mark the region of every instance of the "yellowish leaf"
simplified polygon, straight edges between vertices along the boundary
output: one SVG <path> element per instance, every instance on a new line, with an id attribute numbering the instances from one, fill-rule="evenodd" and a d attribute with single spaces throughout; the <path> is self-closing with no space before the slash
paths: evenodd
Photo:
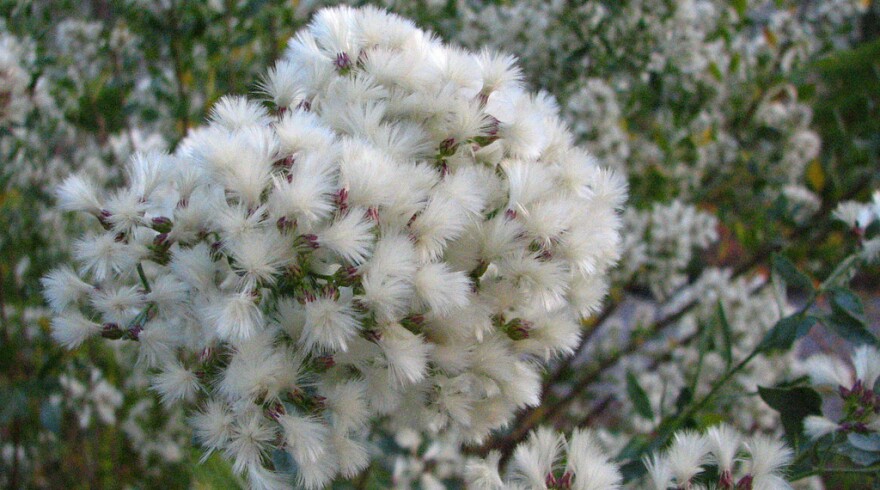
<path id="1" fill-rule="evenodd" d="M 778 44 L 778 38 L 774 32 L 769 29 L 766 26 L 763 30 L 764 37 L 767 42 L 771 47 L 776 48 Z"/>
<path id="2" fill-rule="evenodd" d="M 824 187 L 826 177 L 823 169 L 818 159 L 814 159 L 807 167 L 806 176 L 807 181 L 814 191 L 821 192 Z"/>

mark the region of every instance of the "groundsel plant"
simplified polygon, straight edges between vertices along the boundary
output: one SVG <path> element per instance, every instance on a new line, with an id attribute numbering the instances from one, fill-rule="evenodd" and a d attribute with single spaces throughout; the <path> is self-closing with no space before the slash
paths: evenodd
<path id="1" fill-rule="evenodd" d="M 152 387 L 167 405 L 182 402 L 195 409 L 190 422 L 204 449 L 219 452 L 257 489 L 297 485 L 318 489 L 337 477 L 353 478 L 370 463 L 366 439 L 373 419 L 393 414 L 391 424 L 477 443 L 510 420 L 517 409 L 539 404 L 542 363 L 573 351 L 580 339 L 580 320 L 594 312 L 605 292 L 608 270 L 619 257 L 619 210 L 625 198 L 625 183 L 575 146 L 550 96 L 526 92 L 513 57 L 489 51 L 474 53 L 443 44 L 408 21 L 377 9 L 340 7 L 318 11 L 310 25 L 290 40 L 284 57 L 267 73 L 261 87 L 273 107 L 242 97 L 223 97 L 214 107 L 207 126 L 191 131 L 173 154 L 136 154 L 127 165 L 127 184 L 107 194 L 78 174 L 66 179 L 57 192 L 59 208 L 93 214 L 96 226 L 73 244 L 74 264 L 58 268 L 44 278 L 45 296 L 56 313 L 51 332 L 58 342 L 72 349 L 93 337 L 137 342 L 139 362 L 152 373 Z M 586 435 L 575 435 L 571 446 L 592 454 Z"/>
<path id="2" fill-rule="evenodd" d="M 746 437 L 731 427 L 723 424 L 711 427 L 704 433 L 686 430 L 676 433 L 666 450 L 644 457 L 643 463 L 648 473 L 640 487 L 658 490 L 707 488 L 718 489 L 791 489 L 782 472 L 792 457 L 792 451 L 783 443 L 770 436 L 760 435 Z M 468 487 L 477 489 L 612 490 L 620 488 L 623 481 L 621 469 L 593 433 L 583 429 L 575 429 L 569 438 L 551 429 L 542 427 L 531 433 L 528 439 L 518 445 L 502 479 L 499 472 L 500 453 L 492 452 L 485 458 L 472 460 L 464 471 Z"/>

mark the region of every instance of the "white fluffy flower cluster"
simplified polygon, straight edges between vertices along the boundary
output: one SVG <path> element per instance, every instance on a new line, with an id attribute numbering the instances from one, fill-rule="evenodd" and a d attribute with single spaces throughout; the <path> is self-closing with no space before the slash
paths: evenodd
<path id="1" fill-rule="evenodd" d="M 792 451 L 781 442 L 771 437 L 760 435 L 745 438 L 733 428 L 722 424 L 710 428 L 703 434 L 688 430 L 676 432 L 668 448 L 643 459 L 648 481 L 638 488 L 652 488 L 656 490 L 703 488 L 733 489 L 738 488 L 777 490 L 792 488 L 780 471 L 791 461 Z M 465 478 L 470 488 L 485 490 L 505 489 L 576 490 L 612 490 L 620 488 L 623 480 L 621 470 L 600 441 L 598 436 L 587 430 L 575 429 L 567 441 L 565 436 L 551 429 L 542 427 L 530 434 L 529 439 L 518 445 L 505 471 L 506 476 L 503 480 L 499 472 L 500 453 L 492 451 L 486 458 L 471 460 L 465 471 Z M 705 480 L 714 472 L 716 480 L 704 487 L 697 483 L 697 479 Z"/>
<path id="2" fill-rule="evenodd" d="M 843 408 L 842 413 L 833 420 L 830 413 L 822 416 L 810 415 L 803 420 L 806 434 L 815 440 L 828 434 L 841 433 L 849 435 L 851 442 L 852 436 L 877 439 L 880 432 L 880 383 L 880 350 L 872 346 L 863 345 L 856 348 L 851 356 L 852 367 L 835 355 L 819 354 L 810 357 L 804 364 L 814 386 L 824 392 L 834 392 L 840 397 Z"/>
<path id="3" fill-rule="evenodd" d="M 506 469 L 506 477 L 503 481 L 499 472 L 500 453 L 493 451 L 486 458 L 473 461 L 466 468 L 465 477 L 469 487 L 479 490 L 556 489 L 591 490 L 614 490 L 621 487 L 622 477 L 620 470 L 605 453 L 594 434 L 587 430 L 575 430 L 569 438 L 549 428 L 543 427 L 533 432 L 528 439 L 517 447 Z"/>
<path id="4" fill-rule="evenodd" d="M 257 487 L 290 485 L 283 462 L 292 460 L 299 485 L 317 489 L 337 476 L 353 477 L 369 463 L 364 437 L 372 418 L 391 414 L 395 425 L 451 434 L 475 442 L 509 421 L 516 409 L 539 403 L 541 362 L 572 351 L 580 339 L 580 319 L 594 311 L 606 291 L 607 271 L 619 257 L 619 209 L 625 197 L 625 183 L 575 146 L 550 97 L 525 91 L 513 58 L 487 51 L 477 54 L 447 46 L 403 19 L 379 10 L 341 7 L 319 11 L 309 26 L 290 41 L 284 58 L 267 74 L 263 86 L 278 110 L 240 97 L 225 97 L 215 106 L 208 126 L 191 132 L 174 155 L 140 154 L 130 160 L 127 185 L 104 197 L 84 178 L 73 176 L 59 188 L 60 207 L 93 214 L 104 229 L 89 233 L 72 245 L 77 268 L 61 267 L 44 279 L 47 299 L 56 312 L 52 333 L 60 343 L 74 348 L 92 335 L 138 341 L 141 362 L 156 370 L 151 384 L 167 403 L 186 401 L 202 407 L 191 423 L 202 445 L 225 455 Z"/>
<path id="5" fill-rule="evenodd" d="M 30 74 L 22 65 L 22 58 L 26 55 L 24 48 L 15 37 L 3 31 L 0 35 L 0 125 L 6 126 L 12 124 L 18 124 L 22 123 L 32 103 L 31 99 L 28 93 L 31 80 Z"/>
<path id="6" fill-rule="evenodd" d="M 700 250 L 705 250 L 718 240 L 718 220 L 715 216 L 681 200 L 676 199 L 667 204 L 656 203 L 648 210 L 627 209 L 624 214 L 625 230 L 623 242 L 624 264 L 620 272 L 624 279 L 632 280 L 650 289 L 655 298 L 668 298 L 687 283 L 686 267 Z"/>
<path id="7" fill-rule="evenodd" d="M 710 483 L 708 488 L 729 489 L 735 488 L 777 490 L 792 489 L 781 471 L 792 461 L 793 452 L 784 443 L 770 436 L 756 435 L 746 438 L 729 426 L 723 424 L 709 428 L 704 434 L 686 430 L 676 433 L 670 446 L 662 453 L 653 455 L 644 459 L 651 485 L 656 490 L 700 488 L 695 481 L 698 477 L 706 477 L 711 470 L 717 469 L 717 480 Z"/>
<path id="8" fill-rule="evenodd" d="M 880 236 L 876 233 L 876 229 L 880 223 L 880 189 L 873 193 L 871 203 L 862 203 L 854 201 L 847 201 L 839 204 L 834 212 L 835 218 L 847 224 L 859 240 L 862 251 L 862 257 L 869 262 L 877 261 L 880 256 Z"/>

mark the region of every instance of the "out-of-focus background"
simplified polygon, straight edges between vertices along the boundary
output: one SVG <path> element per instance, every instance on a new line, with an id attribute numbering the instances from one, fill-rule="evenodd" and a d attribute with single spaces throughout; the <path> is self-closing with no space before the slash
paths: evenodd
<path id="1" fill-rule="evenodd" d="M 633 412 L 622 383 L 634 371 L 657 414 L 676 402 L 702 348 L 694 332 L 714 318 L 720 301 L 727 311 L 735 341 L 753 337 L 775 323 L 778 297 L 766 289 L 771 253 L 781 251 L 811 277 L 825 277 L 860 239 L 831 214 L 841 200 L 868 202 L 880 183 L 880 11 L 876 0 L 587 0 L 389 0 L 375 3 L 406 16 L 451 43 L 475 49 L 486 45 L 519 56 L 528 85 L 552 95 L 578 139 L 605 164 L 628 177 L 630 188 L 623 255 L 605 308 L 584 327 L 589 338 L 575 359 L 548 374 L 549 403 L 566 397 L 565 406 L 538 419 L 565 428 L 583 424 L 602 428 L 606 444 L 651 431 L 658 422 L 648 415 L 626 419 L 615 414 Z M 53 209 L 53 188 L 70 173 L 84 173 L 109 188 L 122 181 L 122 165 L 135 151 L 172 150 L 190 129 L 201 124 L 213 102 L 226 93 L 259 95 L 261 77 L 316 8 L 337 2 L 245 0 L 184 1 L 180 0 L 0 1 L 0 412 L 0 486 L 16 488 L 232 488 L 240 484 L 217 454 L 197 465 L 203 454 L 192 445 L 184 411 L 162 407 L 124 346 L 93 341 L 70 353 L 52 341 L 39 278 L 70 253 L 67 235 L 91 224 Z M 779 421 L 749 390 L 798 371 L 797 361 L 812 351 L 848 351 L 844 341 L 817 327 L 794 354 L 760 364 L 737 381 L 743 393 L 720 398 L 715 408 L 745 429 L 773 431 Z M 429 488 L 432 480 L 455 487 L 460 456 L 428 451 L 433 442 L 398 436 L 365 487 Z M 878 332 L 880 273 L 868 267 L 853 279 L 874 332 Z M 589 372 L 591 383 L 574 396 L 567 382 Z M 787 300 L 796 305 L 803 291 L 789 288 Z"/>

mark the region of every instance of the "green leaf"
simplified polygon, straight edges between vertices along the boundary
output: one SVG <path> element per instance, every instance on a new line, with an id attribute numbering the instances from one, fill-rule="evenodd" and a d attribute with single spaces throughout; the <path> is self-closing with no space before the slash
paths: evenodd
<path id="1" fill-rule="evenodd" d="M 732 0 L 732 6 L 737 13 L 738 17 L 744 17 L 745 13 L 746 13 L 748 4 L 747 0 Z"/>
<path id="2" fill-rule="evenodd" d="M 641 477 L 646 473 L 646 469 L 644 465 L 641 460 L 636 459 L 629 462 L 621 466 L 621 473 L 624 479 L 624 482 L 628 482 L 637 479 Z"/>
<path id="3" fill-rule="evenodd" d="M 627 386 L 627 392 L 631 401 L 635 408 L 637 413 L 644 418 L 649 420 L 653 419 L 653 412 L 647 395 L 638 382 L 635 376 L 632 372 L 627 372 L 626 380 Z"/>
<path id="4" fill-rule="evenodd" d="M 727 366 L 729 367 L 732 362 L 732 330 L 727 318 L 721 301 L 719 299 L 717 307 L 719 322 L 723 344 L 721 352 Z"/>
<path id="5" fill-rule="evenodd" d="M 880 452 L 880 434 L 876 433 L 862 434 L 854 433 L 850 433 L 847 437 L 849 443 L 853 446 L 863 451 L 876 452 Z"/>
<path id="6" fill-rule="evenodd" d="M 196 490 L 205 490 L 222 489 L 235 490 L 244 488 L 243 482 L 233 472 L 229 463 L 225 461 L 219 453 L 215 452 L 202 463 L 197 464 L 202 455 L 201 451 L 195 448 L 191 450 L 190 456 L 193 475 L 193 483 L 192 487 Z"/>
<path id="7" fill-rule="evenodd" d="M 852 462 L 861 466 L 868 466 L 880 461 L 880 452 L 865 451 L 849 444 L 843 444 L 838 448 L 838 452 L 849 458 Z"/>
<path id="8" fill-rule="evenodd" d="M 803 419 L 810 415 L 821 415 L 822 398 L 816 391 L 808 387 L 781 388 L 777 387 L 758 387 L 760 397 L 772 408 L 780 413 L 782 423 L 788 440 L 794 447 L 798 447 L 803 438 Z"/>
<path id="9" fill-rule="evenodd" d="M 41 405 L 39 417 L 41 423 L 44 428 L 57 435 L 59 435 L 61 431 L 61 422 L 62 416 L 60 406 L 52 403 L 45 399 Z"/>
<path id="10" fill-rule="evenodd" d="M 852 292 L 842 288 L 834 288 L 829 291 L 831 295 L 831 314 L 824 317 L 822 321 L 843 338 L 855 344 L 865 344 L 878 345 L 878 339 L 868 329 L 861 300 Z"/>
<path id="11" fill-rule="evenodd" d="M 785 256 L 774 254 L 771 260 L 772 267 L 772 271 L 790 287 L 806 292 L 810 293 L 814 292 L 814 288 L 812 280 L 806 275 L 798 270 L 796 266 L 788 259 Z"/>
<path id="12" fill-rule="evenodd" d="M 836 309 L 846 314 L 859 321 L 864 321 L 864 309 L 860 298 L 850 291 L 846 289 L 837 287 L 829 290 L 832 295 L 832 308 Z"/>
<path id="13" fill-rule="evenodd" d="M 679 393 L 675 401 L 676 413 L 678 414 L 682 413 L 687 406 L 693 401 L 693 393 L 689 387 L 683 387 Z"/>
<path id="14" fill-rule="evenodd" d="M 288 451 L 281 449 L 276 449 L 271 452 L 271 457 L 275 471 L 285 475 L 294 476 L 299 472 L 296 464 L 291 455 Z"/>
<path id="15" fill-rule="evenodd" d="M 801 314 L 792 315 L 781 319 L 768 331 L 759 347 L 760 351 L 779 350 L 785 350 L 790 349 L 794 341 L 806 335 L 818 319 L 813 316 Z"/>
<path id="16" fill-rule="evenodd" d="M 721 71 L 716 63 L 711 62 L 708 67 L 710 73 L 718 82 L 723 81 L 724 77 Z"/>
<path id="17" fill-rule="evenodd" d="M 880 235 L 880 220 L 873 220 L 864 231 L 864 239 L 869 240 L 874 238 Z"/>
<path id="18" fill-rule="evenodd" d="M 4 387 L 0 392 L 0 423 L 6 423 L 17 417 L 25 415 L 27 412 L 28 397 L 25 388 L 21 386 L 17 387 Z"/>

